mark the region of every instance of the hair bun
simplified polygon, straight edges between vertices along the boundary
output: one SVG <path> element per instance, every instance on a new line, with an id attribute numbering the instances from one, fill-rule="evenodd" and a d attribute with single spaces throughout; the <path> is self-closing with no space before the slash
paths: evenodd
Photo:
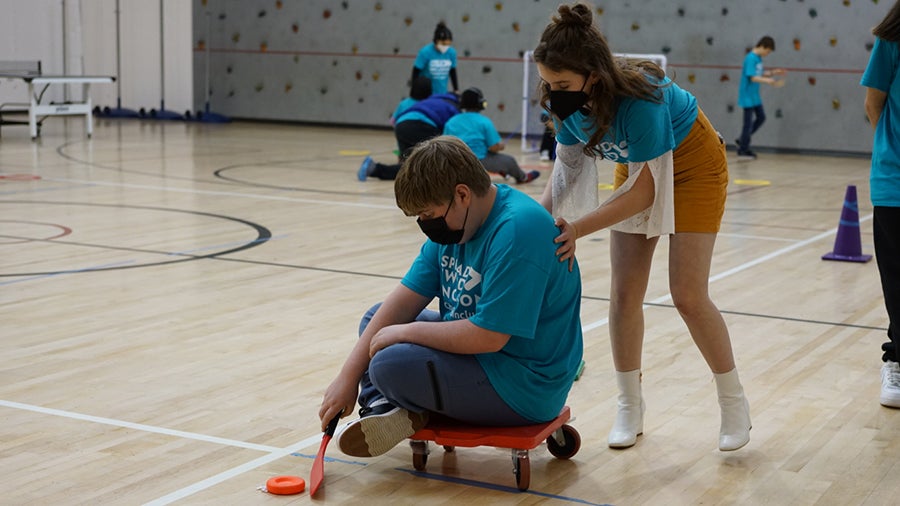
<path id="1" fill-rule="evenodd" d="M 558 9 L 559 17 L 557 23 L 563 25 L 571 25 L 575 27 L 583 28 L 590 27 L 593 21 L 593 16 L 591 10 L 587 5 L 581 3 L 577 3 L 572 5 L 560 5 Z"/>

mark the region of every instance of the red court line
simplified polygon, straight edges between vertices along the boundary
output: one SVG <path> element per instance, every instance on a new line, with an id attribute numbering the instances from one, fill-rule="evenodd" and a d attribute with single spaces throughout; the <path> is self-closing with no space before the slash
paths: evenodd
<path id="1" fill-rule="evenodd" d="M 213 53 L 232 54 L 269 54 L 281 56 L 311 56 L 365 58 L 404 59 L 415 59 L 416 55 L 400 54 L 345 52 L 312 51 L 274 50 L 218 48 L 210 48 L 209 51 Z M 772 66 L 772 68 L 782 68 L 790 72 L 821 73 L 850 74 L 862 74 L 864 69 L 805 68 L 801 67 L 784 67 Z M 687 69 L 691 68 L 721 70 L 742 70 L 742 65 L 726 65 L 691 63 L 680 63 L 668 62 L 667 66 Z M 522 58 L 494 57 L 470 57 L 458 56 L 459 61 L 472 61 L 518 63 L 522 63 Z M 193 52 L 205 52 L 205 49 L 195 48 Z"/>

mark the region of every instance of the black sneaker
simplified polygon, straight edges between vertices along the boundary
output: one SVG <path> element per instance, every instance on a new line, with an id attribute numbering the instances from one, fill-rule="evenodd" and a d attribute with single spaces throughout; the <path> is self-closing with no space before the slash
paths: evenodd
<path id="1" fill-rule="evenodd" d="M 739 151 L 742 145 L 739 137 L 735 139 L 735 144 L 738 149 Z"/>
<path id="2" fill-rule="evenodd" d="M 357 457 L 372 457 L 382 455 L 407 438 L 425 426 L 427 422 L 427 413 L 415 413 L 385 402 L 360 409 L 360 418 L 347 425 L 337 436 L 340 450 L 347 455 Z"/>
<path id="3" fill-rule="evenodd" d="M 536 179 L 540 176 L 540 172 L 536 170 L 531 170 L 533 171 L 528 172 L 523 180 L 521 180 L 517 181 L 517 184 L 523 184 L 528 183 L 535 180 Z"/>
<path id="4" fill-rule="evenodd" d="M 757 159 L 757 155 L 753 152 L 749 150 L 745 150 L 747 151 L 738 151 L 738 160 L 755 160 Z"/>

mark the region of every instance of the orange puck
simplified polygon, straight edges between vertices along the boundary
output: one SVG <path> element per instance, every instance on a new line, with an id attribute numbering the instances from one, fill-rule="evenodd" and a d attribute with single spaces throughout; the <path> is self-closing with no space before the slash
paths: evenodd
<path id="1" fill-rule="evenodd" d="M 276 476 L 267 480 L 266 485 L 266 490 L 270 493 L 278 495 L 288 495 L 297 494 L 303 492 L 306 484 L 303 478 L 296 476 Z"/>

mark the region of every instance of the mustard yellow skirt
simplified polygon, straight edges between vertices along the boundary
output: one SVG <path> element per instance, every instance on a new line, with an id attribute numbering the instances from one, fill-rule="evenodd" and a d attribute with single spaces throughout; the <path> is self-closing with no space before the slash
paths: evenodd
<path id="1" fill-rule="evenodd" d="M 702 111 L 698 109 L 698 116 L 688 135 L 676 149 L 673 154 L 674 170 L 674 186 L 675 232 L 694 232 L 715 233 L 719 231 L 721 220 L 724 213 L 728 179 L 729 181 L 725 144 Z M 616 164 L 614 183 L 615 188 L 621 186 L 628 177 L 628 166 L 624 164 Z"/>

